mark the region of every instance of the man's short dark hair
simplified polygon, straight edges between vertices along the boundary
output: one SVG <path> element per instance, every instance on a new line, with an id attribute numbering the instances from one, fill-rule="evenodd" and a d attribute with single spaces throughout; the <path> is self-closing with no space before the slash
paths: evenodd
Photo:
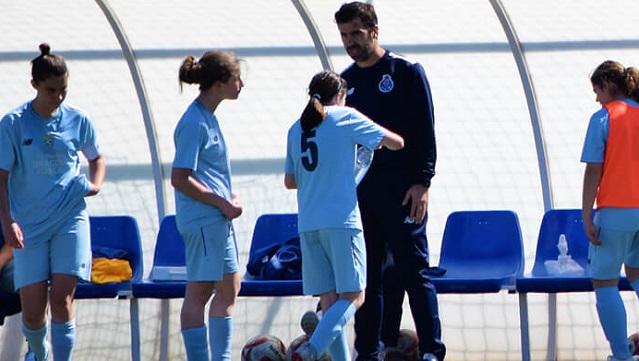
<path id="1" fill-rule="evenodd" d="M 356 1 L 343 4 L 335 14 L 335 20 L 338 24 L 352 21 L 357 18 L 359 18 L 364 26 L 368 29 L 370 29 L 376 26 L 378 22 L 377 16 L 373 4 Z"/>

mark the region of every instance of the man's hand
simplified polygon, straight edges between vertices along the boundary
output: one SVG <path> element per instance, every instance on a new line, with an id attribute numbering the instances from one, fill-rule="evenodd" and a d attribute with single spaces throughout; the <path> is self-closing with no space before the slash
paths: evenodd
<path id="1" fill-rule="evenodd" d="M 411 221 L 421 224 L 425 216 L 428 209 L 428 195 L 429 188 L 421 184 L 413 184 L 407 191 L 403 200 L 402 205 L 407 205 L 410 201 L 410 210 L 409 217 Z"/>

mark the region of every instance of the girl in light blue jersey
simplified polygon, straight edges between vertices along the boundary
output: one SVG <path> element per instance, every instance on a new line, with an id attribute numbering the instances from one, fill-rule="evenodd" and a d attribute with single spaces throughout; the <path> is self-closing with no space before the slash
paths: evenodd
<path id="1" fill-rule="evenodd" d="M 14 248 L 14 282 L 21 295 L 23 318 L 23 332 L 38 361 L 51 359 L 47 338 L 47 305 L 50 305 L 52 357 L 57 361 L 71 361 L 75 340 L 75 325 L 73 300 L 78 279 L 90 280 L 91 259 L 89 220 L 84 197 L 96 195 L 99 191 L 105 176 L 106 168 L 104 157 L 100 154 L 93 122 L 83 112 L 63 103 L 67 93 L 68 73 L 65 61 L 61 56 L 50 54 L 50 45 L 40 44 L 41 55 L 32 60 L 32 85 L 36 92 L 35 98 L 6 114 L 0 122 L 0 219 L 5 242 Z M 89 160 L 89 180 L 80 171 L 80 152 Z"/>
<path id="2" fill-rule="evenodd" d="M 628 347 L 626 310 L 618 286 L 622 264 L 630 285 L 639 296 L 639 184 L 636 180 L 639 175 L 639 92 L 639 70 L 634 67 L 625 67 L 617 61 L 608 60 L 597 66 L 590 79 L 596 100 L 603 107 L 591 116 L 583 148 L 581 160 L 585 165 L 582 193 L 582 215 L 585 232 L 590 241 L 588 257 L 588 270 L 592 280 L 596 301 L 596 308 L 603 331 L 609 343 L 612 354 L 607 361 L 635 361 Z M 594 218 L 592 210 L 596 203 Z"/>
<path id="3" fill-rule="evenodd" d="M 350 360 L 348 344 L 343 328 L 363 302 L 366 283 L 366 257 L 356 191 L 356 182 L 354 172 L 355 155 L 358 144 L 374 149 L 384 146 L 392 150 L 403 149 L 403 139 L 398 135 L 378 125 L 355 109 L 344 106 L 346 95 L 346 82 L 336 73 L 326 70 L 315 75 L 310 83 L 308 91 L 310 99 L 299 120 L 289 129 L 285 170 L 285 186 L 289 189 L 297 189 L 298 209 L 298 228 L 300 235 L 303 261 L 302 266 L 304 294 L 319 295 L 323 316 L 308 342 L 303 344 L 293 355 L 293 361 L 316 360 L 327 348 L 333 361 Z"/>
<path id="4" fill-rule="evenodd" d="M 231 360 L 232 317 L 235 303 L 240 287 L 236 241 L 231 221 L 242 214 L 242 206 L 238 197 L 232 192 L 229 159 L 225 141 L 215 111 L 219 104 L 226 99 L 237 99 L 243 86 L 240 76 L 239 61 L 233 53 L 220 51 L 208 51 L 198 61 L 192 56 L 186 57 L 179 70 L 180 83 L 199 84 L 200 93 L 187 109 L 178 123 L 174 132 L 175 156 L 172 167 L 171 182 L 175 189 L 177 226 L 185 242 L 186 250 L 187 284 L 181 314 L 181 327 L 188 361 L 209 361 L 209 345 L 213 361 Z M 205 307 L 212 295 L 215 289 L 215 294 L 210 302 L 208 317 L 209 322 L 208 339 L 204 316 Z"/>

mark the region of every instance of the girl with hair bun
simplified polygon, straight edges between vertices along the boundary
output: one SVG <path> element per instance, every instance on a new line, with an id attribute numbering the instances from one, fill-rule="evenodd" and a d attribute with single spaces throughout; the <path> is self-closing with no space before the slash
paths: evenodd
<path id="1" fill-rule="evenodd" d="M 98 194 L 106 173 L 106 163 L 100 152 L 93 122 L 83 111 L 63 103 L 67 94 L 68 72 L 64 57 L 50 53 L 49 44 L 40 44 L 41 54 L 32 60 L 31 83 L 36 92 L 36 97 L 6 114 L 0 122 L 0 219 L 5 242 L 14 248 L 14 280 L 21 297 L 23 317 L 23 332 L 37 360 L 69 361 L 72 357 L 76 336 L 73 302 L 78 280 L 90 281 L 91 256 L 89 218 L 84 198 Z M 80 152 L 89 162 L 88 178 L 80 171 L 81 165 Z M 49 327 L 47 323 L 48 305 L 51 313 L 51 351 L 47 342 Z"/>
<path id="2" fill-rule="evenodd" d="M 243 86 L 240 76 L 239 60 L 233 53 L 222 51 L 208 51 L 197 61 L 192 55 L 185 58 L 179 70 L 179 83 L 198 84 L 200 92 L 181 117 L 174 132 L 175 154 L 172 166 L 171 183 L 175 189 L 176 211 L 176 224 L 185 242 L 186 250 L 187 285 L 181 312 L 181 328 L 188 361 L 231 360 L 232 317 L 235 303 L 240 287 L 237 247 L 232 221 L 242 214 L 242 205 L 237 195 L 232 192 L 230 166 L 226 144 L 215 112 L 221 101 L 237 99 Z M 204 312 L 209 299 L 208 330 L 205 323 Z M 209 359 L 209 346 L 212 355 Z"/>
<path id="3" fill-rule="evenodd" d="M 309 295 L 319 295 L 323 316 L 307 343 L 302 344 L 292 356 L 295 361 L 317 360 L 327 349 L 332 360 L 350 360 L 349 350 L 344 327 L 364 301 L 364 289 L 366 285 L 366 255 L 356 191 L 357 184 L 354 170 L 356 149 L 358 145 L 374 149 L 385 147 L 395 151 L 403 148 L 404 142 L 402 137 L 378 125 L 355 109 L 344 106 L 347 90 L 346 81 L 334 72 L 326 70 L 316 74 L 311 80 L 308 90 L 309 100 L 299 120 L 292 125 L 288 132 L 284 182 L 287 189 L 297 189 L 298 211 L 298 227 L 303 260 L 302 264 L 303 292 Z"/>
<path id="4" fill-rule="evenodd" d="M 612 354 L 607 361 L 632 361 L 633 357 L 628 349 L 626 310 L 618 288 L 619 278 L 622 264 L 631 287 L 639 296 L 639 181 L 639 73 L 635 67 L 624 67 L 620 62 L 608 60 L 597 66 L 590 79 L 597 100 L 603 107 L 591 116 L 580 161 L 586 164 L 583 182 L 582 205 L 582 215 L 585 232 L 590 241 L 588 265 L 596 300 L 596 308 L 602 328 L 611 348 Z M 593 218 L 593 209 L 596 201 L 596 211 Z"/>

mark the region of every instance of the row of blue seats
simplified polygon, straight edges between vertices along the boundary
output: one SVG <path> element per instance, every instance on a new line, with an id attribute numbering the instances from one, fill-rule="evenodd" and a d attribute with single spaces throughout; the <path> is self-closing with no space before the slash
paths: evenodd
<path id="1" fill-rule="evenodd" d="M 532 292 L 552 294 L 567 292 L 585 292 L 593 290 L 588 276 L 549 276 L 544 265 L 545 261 L 558 259 L 557 240 L 562 233 L 570 240 L 570 256 L 585 269 L 586 264 L 588 241 L 584 234 L 580 209 L 554 209 L 544 215 L 540 228 L 536 249 L 535 261 L 531 274 L 524 275 L 524 250 L 519 220 L 516 213 L 508 210 L 459 211 L 451 213 L 447 219 L 441 244 L 439 267 L 447 270 L 443 276 L 432 278 L 438 293 L 495 293 L 505 290 L 519 295 L 522 360 L 530 360 L 527 301 L 526 294 Z M 130 216 L 91 216 L 91 231 L 92 247 L 108 247 L 127 251 L 133 272 L 131 282 L 100 284 L 84 283 L 77 286 L 76 299 L 107 298 L 129 299 L 130 303 L 132 355 L 134 361 L 140 360 L 140 342 L 138 298 L 151 298 L 163 300 L 163 312 L 161 342 L 163 346 L 168 344 L 168 299 L 183 298 L 185 290 L 185 280 L 158 281 L 144 276 L 141 241 L 136 220 Z M 297 215 L 292 213 L 261 215 L 256 222 L 249 252 L 249 261 L 255 252 L 275 242 L 282 243 L 297 235 Z M 152 271 L 161 268 L 169 269 L 183 267 L 185 263 L 184 245 L 175 223 L 175 215 L 168 215 L 161 222 L 155 245 Z M 298 280 L 256 280 L 244 276 L 239 296 L 302 296 L 302 283 Z M 554 340 L 549 337 L 548 359 L 554 359 Z M 623 289 L 631 289 L 624 278 L 619 286 Z M 162 348 L 160 358 L 165 361 L 167 350 Z"/>

